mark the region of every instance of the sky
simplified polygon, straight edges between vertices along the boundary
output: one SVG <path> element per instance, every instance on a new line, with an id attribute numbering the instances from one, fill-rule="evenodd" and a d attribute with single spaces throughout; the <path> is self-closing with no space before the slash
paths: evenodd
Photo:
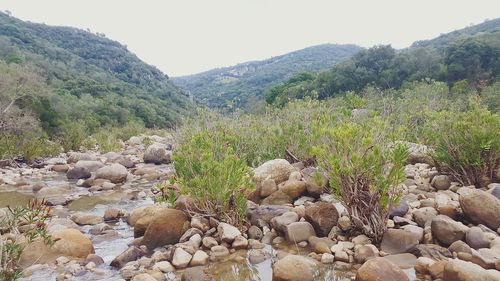
<path id="1" fill-rule="evenodd" d="M 105 34 L 109 38 L 124 44 L 141 59 L 157 67 L 171 77 L 192 74 L 218 67 L 228 66 L 247 61 L 265 59 L 314 45 L 327 43 L 356 44 L 367 47 L 379 44 L 390 44 L 396 48 L 405 48 L 417 40 L 430 39 L 439 35 L 490 19 L 500 17 L 500 0 L 412 0 L 350 0 L 168 0 L 0 0 L 0 11 L 9 10 L 13 16 L 26 20 L 53 25 L 73 26 Z"/>

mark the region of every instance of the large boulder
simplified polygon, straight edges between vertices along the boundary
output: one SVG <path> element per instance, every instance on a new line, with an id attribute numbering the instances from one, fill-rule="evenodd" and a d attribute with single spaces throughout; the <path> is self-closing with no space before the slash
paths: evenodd
<path id="1" fill-rule="evenodd" d="M 275 262 L 273 269 L 273 281 L 310 281 L 314 280 L 316 268 L 316 263 L 312 260 L 308 258 L 302 256 L 294 255 L 289 255 Z"/>
<path id="2" fill-rule="evenodd" d="M 381 258 L 373 258 L 364 263 L 358 270 L 354 281 L 409 281 L 408 276 L 397 266 L 391 262 L 387 259 Z"/>
<path id="3" fill-rule="evenodd" d="M 454 242 L 463 239 L 468 229 L 468 227 L 459 222 L 455 221 L 449 217 L 444 215 L 439 215 L 432 219 L 431 225 L 431 229 L 433 237 L 442 243 L 448 246 Z"/>
<path id="4" fill-rule="evenodd" d="M 70 258 L 85 258 L 90 254 L 95 253 L 92 241 L 78 230 L 69 228 L 70 229 L 62 229 L 56 230 L 50 233 L 55 243 L 51 246 L 46 245 L 40 238 L 31 243 L 26 246 L 21 257 L 21 264 L 26 265 L 31 265 L 35 263 L 45 263 L 54 262 L 58 257 L 63 256 Z"/>
<path id="5" fill-rule="evenodd" d="M 500 280 L 500 272 L 496 270 L 485 270 L 480 266 L 470 262 L 464 261 L 457 259 L 450 259 L 447 263 L 444 268 L 443 277 L 443 281 L 496 281 Z"/>
<path id="6" fill-rule="evenodd" d="M 449 176 L 445 175 L 438 175 L 432 178 L 431 185 L 438 190 L 447 190 L 451 185 L 451 179 Z"/>
<path id="7" fill-rule="evenodd" d="M 128 173 L 126 168 L 123 165 L 115 163 L 101 168 L 96 171 L 96 178 L 100 178 L 109 180 L 113 183 L 121 183 L 125 181 L 127 177 Z"/>
<path id="8" fill-rule="evenodd" d="M 268 179 L 273 179 L 277 185 L 278 184 L 287 180 L 289 176 L 295 169 L 287 160 L 283 159 L 273 159 L 275 160 L 270 160 L 261 165 L 254 170 L 254 180 L 260 184 L 263 180 Z"/>
<path id="9" fill-rule="evenodd" d="M 296 180 L 289 180 L 284 182 L 278 187 L 280 191 L 287 195 L 291 198 L 294 199 L 299 197 L 306 189 L 306 183 L 302 181 Z"/>
<path id="10" fill-rule="evenodd" d="M 83 167 L 74 167 L 76 168 L 69 169 L 66 173 L 66 177 L 69 179 L 86 179 L 91 177 L 91 173 L 87 168 Z"/>
<path id="11" fill-rule="evenodd" d="M 411 252 L 419 242 L 411 232 L 400 229 L 388 229 L 384 235 L 381 244 L 381 250 L 387 253 L 393 254 L 397 254 Z"/>
<path id="12" fill-rule="evenodd" d="M 333 226 L 337 225 L 338 220 L 339 216 L 338 212 L 334 205 L 330 203 L 321 201 L 308 206 L 307 206 L 305 210 L 305 218 L 313 227 L 317 235 L 321 237 L 328 236 Z"/>
<path id="13" fill-rule="evenodd" d="M 288 224 L 285 228 L 285 232 L 286 240 L 290 242 L 298 243 L 299 242 L 306 241 L 312 236 L 316 236 L 316 234 L 313 227 L 312 226 L 309 222 L 295 222 Z"/>
<path id="14" fill-rule="evenodd" d="M 159 143 L 154 143 L 147 147 L 147 148 L 144 153 L 144 162 L 146 163 L 163 164 L 167 164 L 172 162 L 172 151 L 168 150 L 166 145 Z"/>
<path id="15" fill-rule="evenodd" d="M 313 167 L 307 167 L 301 171 L 303 178 L 306 184 L 307 193 L 315 198 L 319 198 L 323 191 L 327 190 L 328 186 L 328 177 L 317 168 Z"/>
<path id="16" fill-rule="evenodd" d="M 487 192 L 481 190 L 475 189 L 477 190 L 470 190 L 461 194 L 460 197 L 460 205 L 462 209 L 464 214 L 471 220 L 477 223 L 481 223 L 486 225 L 492 229 L 497 230 L 500 226 L 500 216 L 497 214 L 500 214 L 500 200 L 491 194 Z"/>
<path id="17" fill-rule="evenodd" d="M 156 214 L 152 219 L 147 228 L 141 242 L 142 244 L 147 246 L 151 250 L 157 247 L 172 244 L 178 243 L 181 237 L 188 228 L 189 228 L 190 222 L 187 215 L 182 211 L 171 209 L 164 209 Z"/>

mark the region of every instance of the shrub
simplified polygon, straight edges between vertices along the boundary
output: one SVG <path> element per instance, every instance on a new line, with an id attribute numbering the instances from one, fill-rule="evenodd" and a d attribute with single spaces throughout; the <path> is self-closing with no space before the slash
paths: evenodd
<path id="1" fill-rule="evenodd" d="M 180 146 L 174 156 L 175 182 L 180 188 L 181 193 L 191 196 L 195 203 L 191 211 L 199 210 L 206 215 L 216 217 L 231 224 L 241 226 L 245 218 L 247 206 L 245 195 L 252 190 L 251 175 L 243 155 L 237 155 L 236 139 L 232 133 L 226 130 L 220 129 L 215 131 L 202 130 L 196 134 L 188 141 Z M 168 191 L 166 195 L 173 196 Z"/>
<path id="2" fill-rule="evenodd" d="M 391 149 L 388 148 L 386 137 L 383 126 L 380 121 L 374 120 L 373 122 L 360 124 L 349 122 L 344 123 L 332 128 L 318 128 L 321 143 L 313 148 L 319 165 L 328 173 L 332 192 L 343 204 L 349 212 L 354 228 L 373 239 L 376 243 L 380 241 L 386 229 L 388 211 L 399 199 L 401 191 L 398 186 L 404 179 L 404 168 L 408 153 L 406 147 L 399 145 Z"/>
<path id="3" fill-rule="evenodd" d="M 53 245 L 52 237 L 47 233 L 45 221 L 49 216 L 50 209 L 44 205 L 44 201 L 32 200 L 25 206 L 19 206 L 7 209 L 8 211 L 4 216 L 0 218 L 0 226 L 4 234 L 0 238 L 0 280 L 11 281 L 16 280 L 20 277 L 22 270 L 19 263 L 22 254 L 27 244 L 33 243 L 37 239 L 41 239 L 48 245 Z"/>
<path id="4" fill-rule="evenodd" d="M 474 185 L 478 187 L 482 187 L 488 184 L 493 176 L 494 169 L 500 165 L 500 116 L 480 107 L 476 104 L 472 104 L 472 110 L 463 112 L 452 112 L 446 111 L 433 114 L 427 124 L 427 129 L 428 139 L 433 141 L 429 143 L 434 148 L 435 152 L 433 157 L 439 170 L 444 173 L 450 173 L 456 180 L 465 185 Z"/>
<path id="5" fill-rule="evenodd" d="M 2 134 L 0 141 L 0 159 L 22 157 L 27 163 L 31 163 L 38 158 L 43 157 L 57 155 L 60 151 L 60 146 L 57 144 L 48 140 L 44 133 L 35 131 L 26 131 L 19 134 Z"/>
<path id="6" fill-rule="evenodd" d="M 75 150 L 79 150 L 85 140 L 87 135 L 85 126 L 78 122 L 69 122 L 71 123 L 66 123 L 62 125 L 59 132 L 57 136 L 58 141 L 64 149 L 66 151 Z"/>

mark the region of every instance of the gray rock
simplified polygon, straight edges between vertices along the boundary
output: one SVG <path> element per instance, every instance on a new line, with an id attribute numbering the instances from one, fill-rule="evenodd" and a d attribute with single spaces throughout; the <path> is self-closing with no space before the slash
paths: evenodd
<path id="1" fill-rule="evenodd" d="M 405 253 L 411 251 L 419 243 L 417 239 L 410 232 L 400 229 L 389 229 L 384 235 L 381 244 L 381 250 L 387 253 L 394 254 Z"/>
<path id="2" fill-rule="evenodd" d="M 500 226 L 500 216 L 497 214 L 500 214 L 500 200 L 486 191 L 478 190 L 470 190 L 467 192 L 463 192 L 460 196 L 460 205 L 462 209 L 464 214 L 470 219 L 475 222 L 484 224 L 493 229 L 498 229 Z"/>
<path id="3" fill-rule="evenodd" d="M 469 246 L 475 249 L 486 248 L 488 248 L 490 243 L 484 232 L 478 227 L 472 227 L 467 231 L 466 235 L 465 240 Z"/>
<path id="4" fill-rule="evenodd" d="M 451 180 L 449 176 L 445 175 L 438 175 L 434 177 L 431 182 L 431 185 L 438 190 L 448 190 L 451 185 Z"/>
<path id="5" fill-rule="evenodd" d="M 147 147 L 147 148 L 144 153 L 144 162 L 146 163 L 163 164 L 167 164 L 171 163 L 172 159 L 172 152 L 166 148 L 169 148 L 165 145 L 160 143 L 154 143 Z"/>
<path id="6" fill-rule="evenodd" d="M 432 219 L 431 226 L 432 236 L 442 243 L 446 245 L 450 245 L 454 242 L 463 239 L 468 228 L 460 222 L 457 222 L 447 216 L 439 215 Z"/>
<path id="7" fill-rule="evenodd" d="M 132 246 L 125 251 L 121 254 L 116 257 L 111 263 L 110 265 L 113 267 L 117 268 L 121 268 L 128 262 L 136 260 L 145 255 L 145 252 L 140 249 L 140 248 L 133 246 Z"/>
<path id="8" fill-rule="evenodd" d="M 316 234 L 313 227 L 312 226 L 309 222 L 295 222 L 286 226 L 285 233 L 286 231 L 286 240 L 292 242 L 296 242 L 307 241 L 309 237 L 314 236 L 316 236 Z"/>

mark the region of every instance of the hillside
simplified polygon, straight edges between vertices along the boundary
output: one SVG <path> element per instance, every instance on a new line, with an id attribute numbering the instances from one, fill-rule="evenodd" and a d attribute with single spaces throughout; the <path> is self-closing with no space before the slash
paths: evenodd
<path id="1" fill-rule="evenodd" d="M 266 103 L 281 106 L 294 99 L 313 98 L 325 99 L 351 91 L 361 94 L 369 88 L 383 89 L 397 89 L 406 87 L 413 82 L 423 80 L 434 80 L 446 82 L 454 93 L 464 93 L 471 89 L 481 89 L 498 81 L 500 74 L 500 19 L 495 19 L 484 23 L 448 33 L 431 40 L 415 42 L 411 47 L 401 50 L 396 50 L 389 45 L 383 46 L 375 46 L 366 50 L 362 50 L 347 60 L 319 73 L 309 73 L 297 75 L 291 78 L 286 82 L 271 87 L 266 93 Z"/>
<path id="2" fill-rule="evenodd" d="M 6 14 L 0 12 L 0 68 L 14 86 L 16 80 L 32 77 L 39 82 L 36 87 L 37 91 L 22 94 L 4 91 L 0 95 L 0 103 L 8 103 L 11 99 L 16 98 L 15 106 L 34 112 L 34 117 L 40 121 L 44 130 L 50 133 L 56 133 L 63 124 L 69 121 L 76 121 L 91 130 L 97 127 L 122 125 L 130 121 L 143 123 L 148 127 L 163 127 L 175 124 L 191 105 L 186 94 L 172 83 L 166 75 L 156 68 L 143 62 L 123 45 L 107 38 L 102 34 L 95 34 L 75 28 L 67 27 L 58 27 L 22 21 Z M 29 84 L 23 83 L 24 88 L 29 88 Z"/>
<path id="3" fill-rule="evenodd" d="M 307 48 L 265 60 L 248 62 L 236 65 L 231 67 L 219 68 L 192 75 L 172 78 L 175 84 L 187 90 L 200 102 L 211 107 L 221 107 L 226 106 L 227 102 L 234 102 L 237 107 L 241 106 L 246 107 L 249 99 L 253 97 L 260 99 L 262 98 L 266 89 L 275 84 L 284 81 L 297 72 L 305 70 L 310 71 L 317 71 L 321 69 L 327 68 L 351 56 L 362 48 L 355 45 L 345 45 L 325 44 Z"/>

